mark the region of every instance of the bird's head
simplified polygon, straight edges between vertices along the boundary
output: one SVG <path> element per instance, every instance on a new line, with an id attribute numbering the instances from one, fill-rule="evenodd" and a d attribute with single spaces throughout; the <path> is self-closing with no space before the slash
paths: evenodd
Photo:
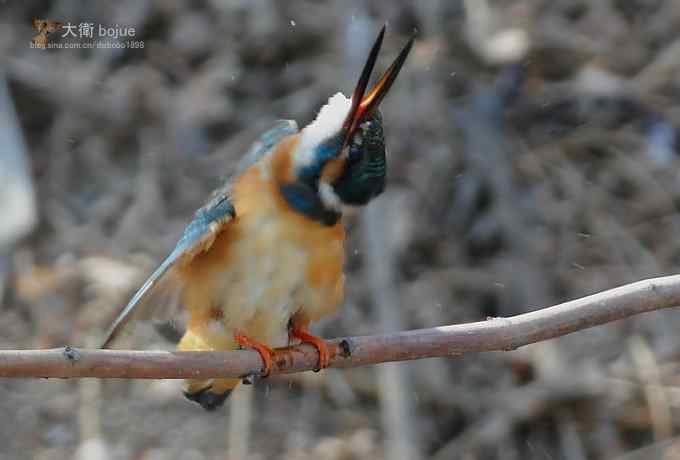
<path id="1" fill-rule="evenodd" d="M 292 208 L 328 225 L 333 225 L 339 219 L 343 206 L 363 206 L 384 191 L 386 172 L 386 158 L 382 119 L 379 106 L 394 82 L 413 44 L 413 38 L 408 42 L 399 55 L 372 89 L 367 92 L 367 86 L 381 46 L 385 28 L 383 27 L 369 55 L 351 99 L 347 98 L 340 92 L 330 98 L 327 104 L 323 106 L 314 121 L 303 128 L 293 154 L 292 181 L 281 186 L 282 193 Z"/>

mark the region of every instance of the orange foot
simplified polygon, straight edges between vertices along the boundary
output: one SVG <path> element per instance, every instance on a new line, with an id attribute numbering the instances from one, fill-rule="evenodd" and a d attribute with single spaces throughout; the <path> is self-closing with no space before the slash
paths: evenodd
<path id="1" fill-rule="evenodd" d="M 243 348 L 252 348 L 260 354 L 264 365 L 261 376 L 264 377 L 268 376 L 271 371 L 273 361 L 271 356 L 274 352 L 271 348 L 266 345 L 252 339 L 240 332 L 236 332 L 234 337 L 236 342 Z"/>
<path id="2" fill-rule="evenodd" d="M 290 333 L 291 337 L 299 339 L 304 343 L 310 343 L 318 350 L 319 356 L 319 362 L 317 371 L 324 368 L 328 367 L 330 362 L 330 355 L 327 343 L 319 337 L 311 334 L 307 328 L 303 326 L 294 326 Z"/>

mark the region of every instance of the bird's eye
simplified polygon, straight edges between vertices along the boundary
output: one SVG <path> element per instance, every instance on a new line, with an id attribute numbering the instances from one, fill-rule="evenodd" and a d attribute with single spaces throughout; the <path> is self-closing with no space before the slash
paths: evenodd
<path id="1" fill-rule="evenodd" d="M 356 130 L 356 131 L 352 138 L 352 145 L 356 147 L 361 147 L 364 142 L 364 136 L 368 134 L 371 128 L 373 123 L 369 120 L 362 123 L 359 127 L 360 129 Z"/>

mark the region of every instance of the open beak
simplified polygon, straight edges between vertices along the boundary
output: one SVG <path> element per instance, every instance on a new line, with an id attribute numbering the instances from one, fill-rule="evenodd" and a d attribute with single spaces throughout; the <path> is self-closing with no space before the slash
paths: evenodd
<path id="1" fill-rule="evenodd" d="M 409 53 L 415 38 L 411 38 L 394 61 L 373 88 L 365 95 L 366 89 L 382 43 L 385 31 L 385 26 L 383 26 L 380 31 L 376 40 L 371 50 L 358 82 L 353 93 L 351 107 L 348 115 L 344 122 L 343 127 L 346 131 L 343 146 L 347 144 L 359 125 L 371 114 L 376 110 L 391 87 L 395 80 Z"/>

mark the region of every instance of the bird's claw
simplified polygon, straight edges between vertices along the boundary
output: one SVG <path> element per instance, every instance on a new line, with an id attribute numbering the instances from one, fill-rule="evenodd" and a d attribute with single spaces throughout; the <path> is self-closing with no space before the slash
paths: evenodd
<path id="1" fill-rule="evenodd" d="M 259 353 L 263 362 L 263 368 L 260 377 L 263 378 L 268 376 L 272 370 L 273 360 L 272 355 L 274 352 L 271 348 L 266 345 L 252 339 L 241 333 L 235 333 L 235 341 L 243 348 L 249 348 L 253 349 Z M 244 379 L 245 384 L 245 380 L 246 376 Z"/>
<path id="2" fill-rule="evenodd" d="M 303 343 L 308 343 L 314 346 L 317 350 L 319 354 L 319 358 L 318 367 L 313 371 L 317 372 L 329 366 L 330 362 L 330 354 L 328 345 L 325 340 L 312 334 L 305 328 L 296 328 L 294 327 L 291 332 L 291 336 L 298 339 Z"/>

